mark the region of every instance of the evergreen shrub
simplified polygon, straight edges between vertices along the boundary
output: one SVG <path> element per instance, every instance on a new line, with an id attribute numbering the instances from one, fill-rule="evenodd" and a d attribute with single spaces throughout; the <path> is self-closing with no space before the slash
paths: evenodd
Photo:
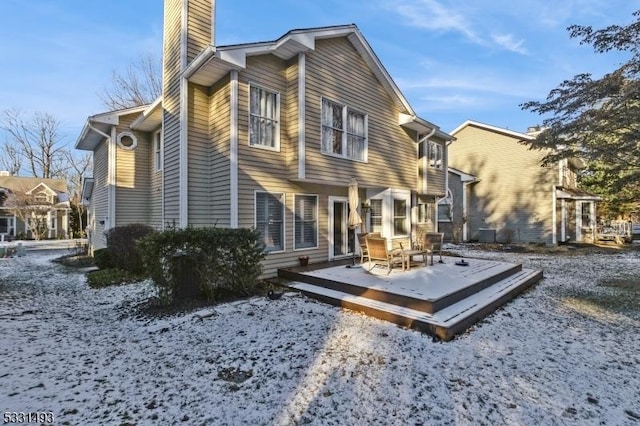
<path id="1" fill-rule="evenodd" d="M 157 286 L 160 299 L 169 304 L 177 299 L 192 298 L 204 298 L 214 301 L 225 295 L 245 296 L 255 294 L 258 278 L 262 271 L 261 262 L 264 258 L 264 247 L 258 230 L 243 228 L 235 229 L 214 227 L 190 228 L 183 229 L 172 229 L 148 235 L 140 240 L 137 245 L 147 272 Z"/>

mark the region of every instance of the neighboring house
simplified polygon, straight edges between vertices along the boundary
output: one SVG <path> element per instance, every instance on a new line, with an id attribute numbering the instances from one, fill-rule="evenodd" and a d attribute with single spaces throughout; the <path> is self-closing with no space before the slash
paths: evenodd
<path id="1" fill-rule="evenodd" d="M 0 172 L 0 239 L 8 239 L 25 238 L 29 239 L 58 238 L 68 238 L 70 206 L 66 182 L 61 179 L 45 179 L 30 177 L 11 176 L 6 172 Z"/>
<path id="2" fill-rule="evenodd" d="M 464 197 L 460 196 L 453 200 L 453 209 L 467 212 L 464 223 L 466 240 L 478 240 L 495 239 L 500 242 L 526 242 L 552 244 L 569 241 L 588 242 L 593 240 L 596 227 L 596 203 L 600 198 L 577 188 L 577 171 L 585 165 L 578 159 L 562 160 L 553 165 L 543 166 L 541 161 L 546 152 L 539 150 L 531 150 L 521 142 L 534 140 L 534 133 L 527 134 L 473 121 L 466 121 L 451 133 L 457 139 L 449 151 L 449 165 L 458 170 L 450 169 L 453 174 L 458 173 L 467 183 L 463 185 L 466 190 Z"/>
<path id="3" fill-rule="evenodd" d="M 86 185 L 84 197 L 90 205 L 90 233 L 94 249 L 104 246 L 103 230 L 131 222 L 144 222 L 158 228 L 196 226 L 255 227 L 261 231 L 268 253 L 264 262 L 265 275 L 274 275 L 277 268 L 297 264 L 299 256 L 309 256 L 312 263 L 350 256 L 357 246 L 354 233 L 377 231 L 387 238 L 408 238 L 421 230 L 435 230 L 436 201 L 446 195 L 447 145 L 453 138 L 416 114 L 355 25 L 294 30 L 273 41 L 213 47 L 213 5 L 207 0 L 165 1 L 163 97 L 150 106 L 90 116 L 76 146 L 94 152 L 94 178 Z M 358 181 L 361 204 L 358 211 L 366 222 L 355 230 L 348 229 L 348 185 L 353 177 Z"/>
<path id="4" fill-rule="evenodd" d="M 460 242 L 469 240 L 468 217 L 469 196 L 470 186 L 479 180 L 474 176 L 451 167 L 448 168 L 448 184 L 449 192 L 448 197 L 439 201 L 438 206 L 438 231 L 444 233 L 445 241 Z"/>

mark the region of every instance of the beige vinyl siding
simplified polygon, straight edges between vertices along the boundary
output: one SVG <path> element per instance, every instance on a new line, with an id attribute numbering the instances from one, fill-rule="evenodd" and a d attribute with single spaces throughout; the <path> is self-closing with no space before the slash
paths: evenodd
<path id="1" fill-rule="evenodd" d="M 312 184 L 296 184 L 282 179 L 279 183 L 271 183 L 265 186 L 252 181 L 250 186 L 243 185 L 239 194 L 241 210 L 249 212 L 251 216 L 243 213 L 239 226 L 244 227 L 255 227 L 254 217 L 255 203 L 255 191 L 261 191 L 285 194 L 285 250 L 281 252 L 268 254 L 263 262 L 263 277 L 276 276 L 278 268 L 287 267 L 298 265 L 298 256 L 309 256 L 311 264 L 328 260 L 328 196 L 335 196 L 348 197 L 347 188 L 334 187 Z M 318 248 L 294 250 L 294 214 L 295 210 L 294 203 L 295 194 L 318 195 Z M 361 198 L 365 198 L 365 192 L 361 190 Z"/>
<path id="2" fill-rule="evenodd" d="M 439 169 L 430 166 L 427 159 L 427 182 L 425 190 L 425 193 L 438 196 L 446 196 L 446 191 L 447 155 L 447 147 L 446 142 L 443 141 L 433 140 L 441 145 L 442 145 L 443 158 L 442 163 L 442 167 Z"/>
<path id="3" fill-rule="evenodd" d="M 285 69 L 286 89 L 281 98 L 281 115 L 283 123 L 281 126 L 281 149 L 285 157 L 286 166 L 291 178 L 298 178 L 298 84 L 299 80 L 298 76 L 299 64 L 297 56 L 290 60 Z"/>
<path id="4" fill-rule="evenodd" d="M 187 63 L 189 63 L 203 50 L 211 44 L 212 16 L 212 4 L 211 0 L 189 0 L 188 5 L 188 18 L 187 23 L 188 27 L 187 52 Z"/>
<path id="5" fill-rule="evenodd" d="M 94 250 L 106 247 L 106 242 L 104 236 L 104 225 L 99 224 L 108 216 L 108 146 L 109 142 L 105 138 L 96 148 L 93 153 L 93 163 L 94 187 L 91 202 L 91 207 L 94 220 L 94 231 L 92 237 L 92 245 Z"/>
<path id="6" fill-rule="evenodd" d="M 417 149 L 415 139 L 397 124 L 399 109 L 356 51 L 346 38 L 316 40 L 316 50 L 307 53 L 306 66 L 306 87 L 307 91 L 306 118 L 306 177 L 311 180 L 347 182 L 354 175 L 360 182 L 381 187 L 408 188 L 416 189 L 416 165 Z M 323 97 L 350 107 L 368 115 L 368 163 L 363 163 L 334 157 L 321 154 L 321 102 Z"/>
<path id="7" fill-rule="evenodd" d="M 230 220 L 230 118 L 230 79 L 226 77 L 214 85 L 210 90 L 209 103 L 209 128 L 211 143 L 211 148 L 209 157 L 211 185 L 210 189 L 211 205 L 210 217 L 213 224 L 220 226 L 230 226 Z"/>
<path id="8" fill-rule="evenodd" d="M 152 165 L 149 159 L 151 155 L 152 147 L 151 133 L 131 131 L 129 125 L 137 116 L 131 115 L 120 118 L 120 123 L 117 128 L 116 133 L 131 132 L 137 140 L 137 144 L 134 150 L 123 149 L 116 143 L 116 222 L 113 226 L 120 226 L 135 223 L 149 224 L 149 195 L 151 191 L 151 173 Z"/>
<path id="9" fill-rule="evenodd" d="M 154 156 L 153 133 L 149 134 L 150 140 L 150 147 L 148 160 L 150 165 L 150 182 L 149 205 L 149 225 L 159 230 L 162 229 L 163 224 L 162 211 L 162 184 L 163 170 L 156 171 L 154 165 Z"/>
<path id="10" fill-rule="evenodd" d="M 272 55 L 265 55 L 248 59 L 247 68 L 245 72 L 240 73 L 239 80 L 238 118 L 239 122 L 238 142 L 239 218 L 239 224 L 253 224 L 253 191 L 257 189 L 271 191 L 282 192 L 289 189 L 287 181 L 291 175 L 287 169 L 286 153 L 282 151 L 288 144 L 286 140 L 287 133 L 282 131 L 287 128 L 287 114 L 282 114 L 287 102 L 286 95 L 287 84 L 285 78 L 285 62 Z M 249 85 L 250 81 L 272 91 L 280 93 L 281 104 L 280 119 L 280 130 L 281 150 L 275 151 L 249 146 Z"/>
<path id="11" fill-rule="evenodd" d="M 195 226 L 211 225 L 211 191 L 210 150 L 211 145 L 209 137 L 209 100 L 206 87 L 191 84 L 189 88 L 189 126 L 188 155 L 189 159 L 188 176 L 189 191 L 188 196 L 188 206 L 189 224 Z"/>
<path id="12" fill-rule="evenodd" d="M 542 167 L 540 162 L 541 154 L 535 151 L 530 151 L 514 137 L 496 132 L 488 131 L 472 126 L 467 126 L 455 135 L 457 139 L 449 148 L 449 165 L 478 177 L 479 182 L 470 186 L 469 199 L 469 239 L 477 238 L 478 228 L 496 228 L 498 241 L 510 240 L 515 241 L 552 243 L 552 186 L 557 180 L 557 169 Z"/>
<path id="13" fill-rule="evenodd" d="M 180 107 L 181 34 L 181 18 L 182 0 L 165 0 L 164 27 L 163 68 L 163 111 L 164 135 L 164 202 L 165 222 L 179 224 L 179 179 Z"/>

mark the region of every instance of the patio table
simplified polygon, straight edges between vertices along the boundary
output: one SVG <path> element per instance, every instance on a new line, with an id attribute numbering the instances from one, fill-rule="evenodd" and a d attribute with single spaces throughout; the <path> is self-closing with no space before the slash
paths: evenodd
<path id="1" fill-rule="evenodd" d="M 416 255 L 423 255 L 424 257 L 424 253 L 422 250 L 410 249 L 403 249 L 402 252 L 403 261 L 406 265 L 406 270 L 410 270 L 412 258 Z"/>

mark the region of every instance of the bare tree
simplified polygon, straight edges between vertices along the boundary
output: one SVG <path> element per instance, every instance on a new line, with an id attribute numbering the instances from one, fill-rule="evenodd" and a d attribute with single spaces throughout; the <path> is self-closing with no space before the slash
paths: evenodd
<path id="1" fill-rule="evenodd" d="M 36 194 L 28 194 L 29 189 L 26 187 L 20 187 L 12 190 L 5 194 L 4 207 L 27 225 L 34 239 L 39 240 L 46 238 L 49 230 L 48 214 L 53 203 L 49 200 L 40 199 Z"/>
<path id="2" fill-rule="evenodd" d="M 113 70 L 111 85 L 104 89 L 103 93 L 99 95 L 105 106 L 111 110 L 117 110 L 151 103 L 162 94 L 161 60 L 157 56 L 149 55 L 140 56 L 138 60 L 128 66 L 124 72 Z"/>
<path id="3" fill-rule="evenodd" d="M 14 143 L 6 141 L 0 146 L 0 150 L 4 153 L 0 158 L 0 168 L 4 171 L 8 171 L 10 175 L 15 176 L 19 175 L 21 168 L 22 162 L 22 158 L 21 151 L 18 146 Z"/>
<path id="4" fill-rule="evenodd" d="M 10 138 L 9 144 L 13 146 L 26 162 L 32 177 L 53 178 L 60 175 L 64 166 L 62 162 L 66 149 L 59 134 L 60 123 L 55 117 L 47 113 L 37 112 L 26 118 L 21 111 L 16 109 L 4 110 L 0 116 L 0 128 L 6 131 Z"/>
<path id="5" fill-rule="evenodd" d="M 82 203 L 81 195 L 84 178 L 87 173 L 91 171 L 92 159 L 92 153 L 87 153 L 81 156 L 74 156 L 71 152 L 67 151 L 65 156 L 68 167 L 68 172 L 66 177 L 69 193 L 69 199 L 72 206 L 77 214 L 77 219 L 78 229 L 75 231 L 83 232 L 84 228 L 83 217 L 86 211 L 85 207 Z"/>

